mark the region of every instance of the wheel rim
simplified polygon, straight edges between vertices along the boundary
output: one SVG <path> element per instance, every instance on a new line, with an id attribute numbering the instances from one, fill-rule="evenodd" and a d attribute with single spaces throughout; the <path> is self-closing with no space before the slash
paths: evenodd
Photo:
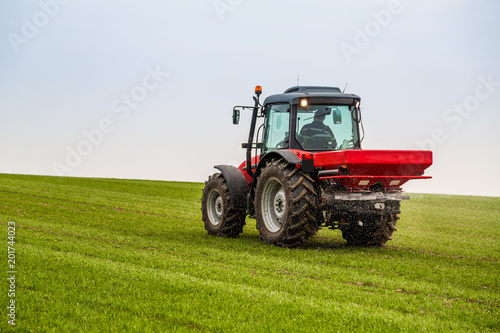
<path id="1" fill-rule="evenodd" d="M 214 189 L 209 193 L 208 198 L 208 216 L 210 221 L 213 225 L 217 225 L 221 222 L 224 209 L 223 208 L 223 202 L 219 192 L 215 189 Z"/>
<path id="2" fill-rule="evenodd" d="M 262 200 L 262 212 L 264 223 L 267 229 L 271 232 L 276 232 L 280 230 L 283 224 L 285 218 L 286 210 L 286 200 L 285 193 L 281 184 L 276 178 L 270 178 L 264 186 Z"/>

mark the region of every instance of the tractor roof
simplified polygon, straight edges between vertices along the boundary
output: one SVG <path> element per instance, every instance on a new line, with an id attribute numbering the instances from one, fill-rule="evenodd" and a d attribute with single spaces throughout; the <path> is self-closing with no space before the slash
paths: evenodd
<path id="1" fill-rule="evenodd" d="M 288 89 L 282 94 L 277 94 L 269 96 L 265 99 L 264 104 L 277 103 L 284 103 L 297 104 L 300 98 L 311 97 L 338 98 L 348 98 L 344 100 L 347 105 L 352 103 L 347 103 L 349 98 L 351 101 L 355 98 L 360 99 L 358 95 L 344 93 L 337 87 L 309 86 L 295 86 Z"/>

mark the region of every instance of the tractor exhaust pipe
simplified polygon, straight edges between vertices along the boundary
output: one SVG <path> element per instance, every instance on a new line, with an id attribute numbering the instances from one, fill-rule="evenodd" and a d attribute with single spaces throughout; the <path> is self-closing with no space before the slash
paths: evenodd
<path id="1" fill-rule="evenodd" d="M 256 125 L 256 121 L 258 113 L 259 105 L 259 98 L 262 92 L 262 86 L 256 86 L 255 91 L 256 96 L 253 97 L 255 104 L 253 110 L 250 129 L 249 134 L 246 150 L 246 171 L 249 176 L 253 177 L 254 173 L 252 169 L 251 157 L 251 153 L 253 144 L 253 139 Z"/>

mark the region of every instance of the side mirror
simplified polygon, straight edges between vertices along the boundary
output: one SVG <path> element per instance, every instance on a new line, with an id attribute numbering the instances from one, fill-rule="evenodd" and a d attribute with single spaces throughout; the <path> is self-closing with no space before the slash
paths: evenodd
<path id="1" fill-rule="evenodd" d="M 233 120 L 233 124 L 235 125 L 239 124 L 240 116 L 240 110 L 236 109 L 233 109 L 233 117 L 232 115 Z"/>
<path id="2" fill-rule="evenodd" d="M 336 109 L 334 110 L 333 111 L 333 118 L 334 124 L 341 124 L 342 122 L 342 115 L 340 110 Z"/>

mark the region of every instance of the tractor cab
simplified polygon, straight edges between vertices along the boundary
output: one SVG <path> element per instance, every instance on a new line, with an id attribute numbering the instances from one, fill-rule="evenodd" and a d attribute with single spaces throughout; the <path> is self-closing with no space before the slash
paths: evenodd
<path id="1" fill-rule="evenodd" d="M 359 112 L 355 105 L 357 101 L 359 106 L 359 97 L 351 95 L 342 94 L 338 88 L 313 94 L 308 91 L 316 87 L 298 87 L 301 91 L 281 94 L 268 97 L 264 102 L 263 114 L 265 117 L 263 138 L 262 153 L 266 153 L 273 150 L 282 149 L 296 149 L 306 151 L 328 151 L 360 147 L 358 126 L 359 122 Z"/>
<path id="2" fill-rule="evenodd" d="M 353 94 L 345 94 L 337 87 L 298 86 L 289 88 L 282 94 L 271 95 L 265 99 L 262 106 L 259 101 L 259 97 L 262 90 L 258 85 L 256 89 L 255 106 L 235 106 L 233 110 L 233 123 L 238 124 L 240 110 L 253 109 L 254 113 L 248 142 L 242 145 L 247 149 L 247 157 L 254 151 L 252 162 L 247 159 L 247 165 L 255 165 L 261 156 L 273 151 L 285 149 L 312 152 L 321 152 L 361 148 L 360 125 L 361 117 L 359 108 L 360 97 Z M 264 117 L 264 121 L 257 131 L 256 142 L 254 144 L 255 118 Z"/>

